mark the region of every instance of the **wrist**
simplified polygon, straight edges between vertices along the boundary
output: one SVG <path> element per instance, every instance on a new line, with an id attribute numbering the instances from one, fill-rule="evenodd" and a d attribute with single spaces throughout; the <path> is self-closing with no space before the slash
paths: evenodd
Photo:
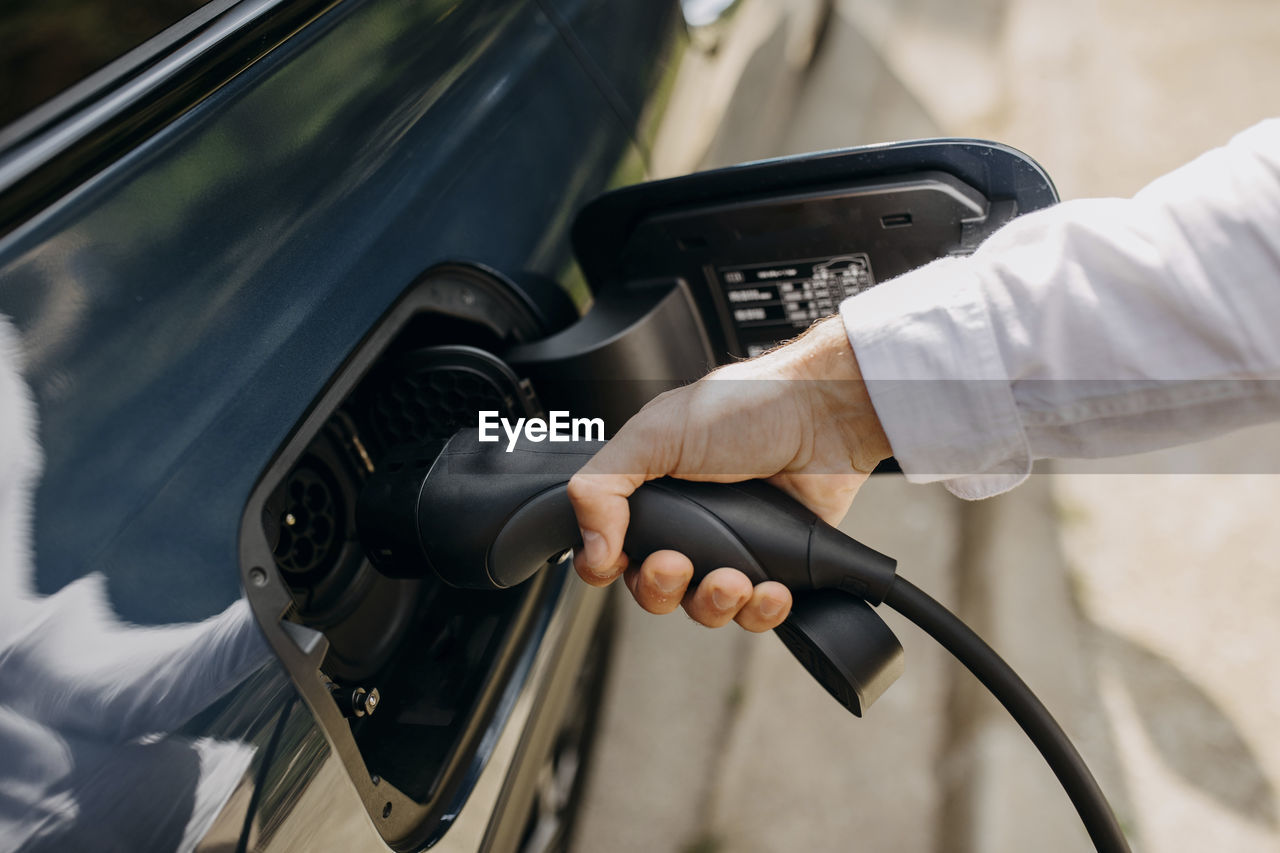
<path id="1" fill-rule="evenodd" d="M 868 473 L 881 461 L 892 455 L 890 444 L 874 408 L 856 357 L 841 319 L 838 315 L 817 322 L 799 339 L 781 351 L 789 351 L 784 369 L 789 378 L 804 383 L 805 393 L 810 397 L 816 428 L 840 430 L 853 468 Z"/>

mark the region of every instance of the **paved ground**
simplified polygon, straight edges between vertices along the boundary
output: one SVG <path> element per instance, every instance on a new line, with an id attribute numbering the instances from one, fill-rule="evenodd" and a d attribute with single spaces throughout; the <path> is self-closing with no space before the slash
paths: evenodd
<path id="1" fill-rule="evenodd" d="M 1280 850 L 1280 619 L 1280 476 L 1280 435 L 1268 427 L 1192 448 L 1101 464 L 1058 466 L 1007 496 L 973 505 L 890 477 L 868 485 L 845 525 L 852 533 L 898 557 L 905 573 L 957 608 L 1021 671 L 1078 740 L 1141 850 Z M 581 851 L 1001 851 L 1089 849 L 1065 800 L 1022 736 L 969 678 L 911 628 L 892 621 L 908 651 L 908 674 L 860 721 L 848 716 L 806 678 L 774 638 L 701 629 L 681 617 L 653 617 L 627 607 L 601 743 L 577 848 Z M 808 91 L 773 149 L 799 151 L 939 133 L 997 138 L 1029 152 L 1045 165 L 1065 197 L 1126 194 L 1261 117 L 1280 113 L 1280 4 L 1260 2 L 985 0 L 843 0 Z M 776 153 L 745 150 L 740 137 L 712 145 L 712 161 Z"/>

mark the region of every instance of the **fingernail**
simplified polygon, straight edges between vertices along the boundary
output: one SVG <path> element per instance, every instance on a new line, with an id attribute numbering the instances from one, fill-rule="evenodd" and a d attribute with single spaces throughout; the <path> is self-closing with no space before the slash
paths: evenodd
<path id="1" fill-rule="evenodd" d="M 654 576 L 654 584 L 664 595 L 671 595 L 678 591 L 683 579 L 677 576 L 667 576 L 659 574 Z"/>
<path id="2" fill-rule="evenodd" d="M 584 561 L 587 568 L 593 571 L 603 569 L 607 553 L 607 544 L 603 536 L 597 532 L 583 529 L 581 533 L 583 544 Z"/>
<path id="3" fill-rule="evenodd" d="M 737 604 L 737 597 L 729 594 L 728 592 L 718 588 L 714 588 L 712 592 L 712 602 L 714 607 L 718 610 L 727 610 Z"/>
<path id="4" fill-rule="evenodd" d="M 767 596 L 761 599 L 759 605 L 759 613 L 766 618 L 771 618 L 779 614 L 782 609 L 782 602 Z"/>

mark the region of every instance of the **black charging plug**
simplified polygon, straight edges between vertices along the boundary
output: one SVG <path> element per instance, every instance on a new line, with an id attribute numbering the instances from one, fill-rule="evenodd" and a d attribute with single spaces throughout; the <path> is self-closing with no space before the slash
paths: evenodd
<path id="1" fill-rule="evenodd" d="M 1003 659 L 945 607 L 896 574 L 896 561 L 844 535 L 786 494 L 762 481 L 723 484 L 664 479 L 643 484 L 629 499 L 631 515 L 623 550 L 636 562 L 661 549 L 679 550 L 694 562 L 694 584 L 717 566 L 734 566 L 756 583 L 771 579 L 788 585 L 795 599 L 791 614 L 776 632 L 797 659 L 843 706 L 859 717 L 903 671 L 902 645 L 869 604 L 886 603 L 929 633 L 982 681 L 1026 732 L 1065 787 L 1098 850 L 1121 853 L 1129 849 L 1114 814 L 1089 770 L 1055 719 Z M 566 486 L 571 476 L 602 446 L 602 442 L 536 443 L 524 439 L 513 446 L 480 442 L 476 430 L 463 430 L 434 454 L 416 447 L 371 476 L 357 503 L 356 522 L 366 552 L 377 569 L 395 577 L 420 577 L 432 572 L 453 586 L 500 590 L 524 582 L 555 556 L 582 544 Z"/>
<path id="2" fill-rule="evenodd" d="M 903 671 L 902 649 L 896 638 L 867 602 L 879 604 L 894 579 L 895 561 L 845 536 L 785 493 L 761 481 L 727 485 L 664 479 L 643 484 L 629 499 L 631 514 L 624 550 L 637 564 L 657 550 L 671 549 L 687 554 L 694 566 L 694 585 L 713 569 L 726 565 L 740 569 L 756 584 L 770 579 L 784 583 L 797 596 L 792 611 L 779 635 L 806 668 L 844 706 L 859 716 Z M 372 475 L 357 504 L 356 519 L 362 542 L 373 565 L 392 577 L 418 577 L 431 572 L 453 586 L 500 590 L 524 582 L 556 555 L 581 546 L 580 533 L 567 493 L 567 482 L 604 442 L 536 443 L 522 438 L 509 451 L 505 443 L 480 443 L 476 429 L 456 433 L 429 463 L 409 462 L 429 455 L 418 449 Z M 813 595 L 798 595 L 807 590 L 823 590 Z"/>

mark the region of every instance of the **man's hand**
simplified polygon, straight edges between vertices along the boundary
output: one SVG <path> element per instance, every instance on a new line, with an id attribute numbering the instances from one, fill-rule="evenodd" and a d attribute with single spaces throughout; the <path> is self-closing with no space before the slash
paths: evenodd
<path id="1" fill-rule="evenodd" d="M 692 591 L 687 590 L 694 570 L 688 557 L 673 551 L 654 552 L 639 567 L 631 566 L 621 550 L 629 517 L 628 496 L 645 481 L 666 476 L 725 483 L 765 477 L 834 525 L 844 517 L 858 489 L 878 462 L 892 453 L 874 411 L 840 319 L 834 316 L 816 324 L 800 338 L 760 357 L 721 368 L 695 384 L 658 396 L 626 423 L 612 440 L 569 481 L 568 491 L 582 531 L 584 547 L 573 559 L 579 575 L 590 584 L 603 587 L 621 574 L 638 603 L 651 613 L 667 613 L 682 604 L 693 619 L 714 628 L 735 620 L 750 631 L 766 631 L 782 623 L 791 608 L 791 594 L 781 583 L 765 582 L 753 587 L 748 578 L 732 566 L 715 569 Z"/>

